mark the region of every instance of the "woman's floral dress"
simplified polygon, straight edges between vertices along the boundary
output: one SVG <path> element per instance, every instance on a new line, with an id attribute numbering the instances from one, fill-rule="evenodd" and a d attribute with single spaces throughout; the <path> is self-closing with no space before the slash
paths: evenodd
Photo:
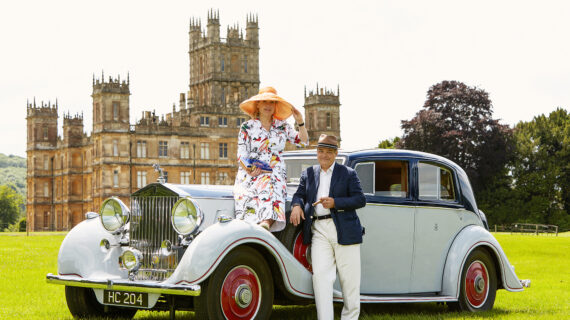
<path id="1" fill-rule="evenodd" d="M 300 141 L 298 132 L 294 130 L 290 124 L 285 121 L 274 119 L 269 131 L 262 127 L 260 119 L 253 119 L 243 123 L 238 136 L 238 161 L 243 158 L 258 159 L 270 164 L 272 168 L 272 173 L 263 173 L 255 177 L 250 176 L 240 165 L 237 173 L 234 188 L 235 210 L 236 217 L 253 223 L 258 223 L 267 219 L 275 220 L 269 231 L 275 232 L 284 229 L 286 223 L 285 219 L 286 183 L 286 166 L 281 156 L 287 141 L 299 146 L 307 146 Z"/>

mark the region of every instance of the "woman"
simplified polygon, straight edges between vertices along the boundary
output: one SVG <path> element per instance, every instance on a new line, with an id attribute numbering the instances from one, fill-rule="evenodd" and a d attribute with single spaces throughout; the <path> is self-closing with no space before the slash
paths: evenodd
<path id="1" fill-rule="evenodd" d="M 282 230 L 285 226 L 286 176 L 286 168 L 281 156 L 287 141 L 299 146 L 308 146 L 308 134 L 304 124 L 302 114 L 294 107 L 276 94 L 276 90 L 270 86 L 260 89 L 259 94 L 241 103 L 240 108 L 252 118 L 245 122 L 240 129 L 238 140 L 238 159 L 239 167 L 234 188 L 235 209 L 236 217 L 253 223 L 257 223 L 268 230 L 274 232 Z M 269 167 L 262 170 L 259 166 L 245 167 L 252 160 L 258 160 Z M 299 132 L 295 131 L 291 125 L 285 121 L 292 114 L 299 128 Z"/>

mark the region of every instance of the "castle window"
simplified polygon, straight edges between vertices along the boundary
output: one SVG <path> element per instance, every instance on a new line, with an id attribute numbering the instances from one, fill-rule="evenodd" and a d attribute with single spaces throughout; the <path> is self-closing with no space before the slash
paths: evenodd
<path id="1" fill-rule="evenodd" d="M 113 173 L 113 186 L 114 188 L 118 188 L 119 186 L 119 174 L 118 170 L 114 170 Z"/>
<path id="2" fill-rule="evenodd" d="M 238 60 L 239 60 L 237 55 L 232 55 L 231 60 L 231 72 L 236 73 L 240 72 L 239 71 L 239 65 Z"/>
<path id="3" fill-rule="evenodd" d="M 43 225 L 44 229 L 47 229 L 49 226 L 49 212 L 45 211 L 43 215 Z"/>
<path id="4" fill-rule="evenodd" d="M 119 120 L 119 109 L 120 103 L 115 101 L 112 103 L 113 115 L 113 120 Z"/>
<path id="5" fill-rule="evenodd" d="M 180 183 L 183 184 L 190 184 L 190 172 L 181 172 L 180 175 Z"/>
<path id="6" fill-rule="evenodd" d="M 219 127 L 227 127 L 227 123 L 228 121 L 227 117 L 219 117 L 218 119 L 218 123 Z"/>
<path id="7" fill-rule="evenodd" d="M 117 157 L 118 156 L 119 156 L 118 146 L 118 142 L 117 140 L 113 140 L 113 156 Z"/>
<path id="8" fill-rule="evenodd" d="M 44 170 L 48 170 L 49 168 L 49 160 L 48 156 L 44 156 Z"/>
<path id="9" fill-rule="evenodd" d="M 163 171 L 163 175 L 165 183 L 166 182 L 168 182 L 168 173 L 167 171 Z"/>
<path id="10" fill-rule="evenodd" d="M 201 159 L 209 159 L 209 143 L 206 143 L 202 142 L 201 145 Z"/>
<path id="11" fill-rule="evenodd" d="M 147 185 L 147 175 L 146 171 L 137 171 L 137 188 L 141 188 Z"/>
<path id="12" fill-rule="evenodd" d="M 44 140 L 48 140 L 48 129 L 47 127 L 43 127 L 43 138 Z"/>
<path id="13" fill-rule="evenodd" d="M 159 157 L 167 157 L 168 155 L 168 142 L 166 141 L 159 141 L 159 145 L 158 149 Z"/>
<path id="14" fill-rule="evenodd" d="M 217 184 L 224 184 L 227 180 L 229 177 L 228 173 L 226 172 L 219 172 L 218 175 L 217 180 Z"/>
<path id="15" fill-rule="evenodd" d="M 199 73 L 199 74 L 203 74 L 204 72 L 204 58 L 202 55 L 200 58 Z"/>
<path id="16" fill-rule="evenodd" d="M 225 105 L 226 103 L 226 99 L 225 88 L 222 88 L 221 101 L 222 105 Z"/>
<path id="17" fill-rule="evenodd" d="M 210 122 L 209 124 L 209 117 L 207 117 L 201 116 L 200 119 L 200 125 L 203 126 L 209 126 Z"/>
<path id="18" fill-rule="evenodd" d="M 221 57 L 221 72 L 224 72 L 225 70 L 225 59 L 223 55 Z"/>
<path id="19" fill-rule="evenodd" d="M 209 172 L 202 172 L 201 175 L 201 184 L 208 184 L 210 183 L 209 178 Z"/>
<path id="20" fill-rule="evenodd" d="M 328 112 L 326 114 L 326 119 L 327 129 L 330 129 L 332 126 L 332 119 L 331 114 L 332 113 Z"/>
<path id="21" fill-rule="evenodd" d="M 137 157 L 140 158 L 146 158 L 147 154 L 147 150 L 146 141 L 137 141 Z"/>
<path id="22" fill-rule="evenodd" d="M 241 127 L 241 125 L 245 122 L 245 118 L 243 118 L 239 117 L 241 118 L 236 118 L 236 125 L 237 127 Z"/>
<path id="23" fill-rule="evenodd" d="M 49 195 L 49 186 L 47 182 L 44 182 L 44 197 L 48 197 Z"/>
<path id="24" fill-rule="evenodd" d="M 227 143 L 220 143 L 219 146 L 219 158 L 222 159 L 227 159 L 228 148 Z"/>
<path id="25" fill-rule="evenodd" d="M 244 55 L 244 73 L 247 73 L 248 71 L 247 56 L 248 55 Z"/>
<path id="26" fill-rule="evenodd" d="M 189 142 L 183 142 L 185 141 L 181 142 L 180 151 L 180 158 L 183 159 L 189 159 Z"/>

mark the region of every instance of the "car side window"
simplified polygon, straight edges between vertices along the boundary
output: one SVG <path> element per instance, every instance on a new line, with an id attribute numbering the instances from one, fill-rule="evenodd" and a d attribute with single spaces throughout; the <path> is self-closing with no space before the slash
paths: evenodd
<path id="1" fill-rule="evenodd" d="M 419 178 L 419 199 L 426 200 L 439 200 L 453 202 L 457 201 L 452 171 L 440 165 L 422 162 L 419 162 L 418 166 Z"/>
<path id="2" fill-rule="evenodd" d="M 364 193 L 376 196 L 396 198 L 406 198 L 409 196 L 408 175 L 408 161 L 394 160 L 378 160 L 371 162 L 363 162 L 356 165 L 355 169 L 359 177 Z"/>

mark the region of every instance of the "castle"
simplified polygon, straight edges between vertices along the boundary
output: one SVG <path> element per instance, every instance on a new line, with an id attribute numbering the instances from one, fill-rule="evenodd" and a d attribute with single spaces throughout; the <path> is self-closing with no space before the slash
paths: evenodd
<path id="1" fill-rule="evenodd" d="M 178 109 L 174 104 L 172 112 L 162 116 L 146 110 L 135 124 L 130 124 L 129 78 L 93 78 L 92 93 L 93 126 L 90 136 L 84 132 L 83 115 L 63 114 L 63 139 L 58 134 L 58 104 L 27 102 L 27 219 L 29 231 L 68 230 L 83 220 L 86 211 L 98 211 L 101 203 L 113 195 L 130 205 L 130 193 L 158 179 L 158 173 L 154 171 L 153 164 L 160 164 L 168 182 L 187 184 L 232 184 L 237 170 L 237 137 L 239 128 L 249 117 L 240 110 L 238 103 L 259 92 L 259 29 L 257 16 L 248 15 L 246 19 L 245 39 L 238 26 L 227 27 L 227 39 L 220 38 L 219 12 L 209 11 L 205 33 L 199 19 L 191 19 L 189 31 L 189 91 L 180 94 Z M 315 147 L 319 134 L 326 133 L 340 136 L 339 109 L 339 89 L 335 92 L 318 86 L 316 91 L 305 91 L 305 115 L 311 146 Z"/>

